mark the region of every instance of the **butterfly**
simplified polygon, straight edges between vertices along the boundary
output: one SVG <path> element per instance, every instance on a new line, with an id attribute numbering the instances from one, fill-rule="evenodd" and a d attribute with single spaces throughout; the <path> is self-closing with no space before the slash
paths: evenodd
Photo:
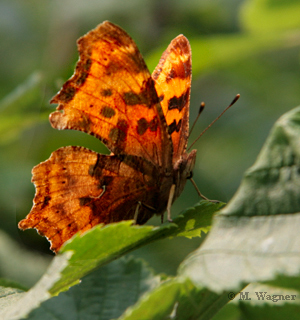
<path id="1" fill-rule="evenodd" d="M 49 118 L 52 127 L 60 130 L 67 129 L 79 130 L 94 136 L 103 142 L 112 153 L 108 155 L 103 155 L 83 147 L 73 146 L 63 147 L 53 152 L 48 160 L 34 167 L 32 181 L 37 189 L 30 214 L 18 224 L 21 229 L 36 228 L 39 234 L 46 236 L 51 243 L 51 249 L 55 252 L 78 231 L 83 232 L 100 223 L 106 224 L 123 220 L 134 219 L 137 224 L 143 224 L 155 214 L 163 215 L 166 210 L 171 222 L 171 205 L 183 190 L 187 179 L 191 179 L 196 157 L 196 149 L 187 154 L 187 145 L 189 133 L 189 107 L 191 83 L 191 49 L 187 38 L 181 35 L 172 40 L 151 75 L 136 44 L 126 32 L 111 22 L 105 21 L 79 39 L 77 43 L 80 57 L 73 75 L 50 102 L 58 104 L 57 111 L 51 113 Z"/>

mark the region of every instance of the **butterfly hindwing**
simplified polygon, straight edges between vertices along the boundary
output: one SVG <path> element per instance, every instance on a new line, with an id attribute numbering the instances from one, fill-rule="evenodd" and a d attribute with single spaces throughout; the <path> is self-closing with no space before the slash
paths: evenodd
<path id="1" fill-rule="evenodd" d="M 141 55 L 136 45 L 127 33 L 117 26 L 109 22 L 104 22 L 78 40 L 78 48 L 80 56 L 74 75 L 64 85 L 61 91 L 50 102 L 59 104 L 56 112 L 50 114 L 50 121 L 53 127 L 59 129 L 72 129 L 84 131 L 97 137 L 115 154 L 129 154 L 139 156 L 159 166 L 171 166 L 172 146 L 167 131 L 163 112 L 159 103 L 153 80 Z"/>
<path id="2" fill-rule="evenodd" d="M 36 193 L 33 207 L 30 213 L 19 225 L 20 229 L 36 228 L 40 234 L 45 235 L 51 243 L 52 251 L 58 251 L 63 243 L 79 231 L 83 232 L 100 223 L 108 223 L 123 220 L 134 219 L 135 211 L 139 201 L 146 203 L 152 207 L 157 200 L 154 195 L 157 181 L 153 179 L 158 176 L 154 166 L 135 157 L 128 157 L 122 161 L 116 156 L 110 156 L 102 155 L 82 147 L 64 147 L 54 151 L 49 159 L 33 168 L 33 181 L 36 188 Z M 155 213 L 150 211 L 140 208 L 137 223 L 144 223 Z"/>
<path id="3" fill-rule="evenodd" d="M 187 142 L 189 131 L 189 110 L 191 79 L 191 49 L 188 41 L 182 34 L 174 38 L 162 56 L 158 65 L 152 74 L 152 77 L 155 82 L 155 86 L 165 117 L 168 127 L 168 131 L 171 136 L 173 144 L 173 163 L 175 163 L 186 150 Z"/>

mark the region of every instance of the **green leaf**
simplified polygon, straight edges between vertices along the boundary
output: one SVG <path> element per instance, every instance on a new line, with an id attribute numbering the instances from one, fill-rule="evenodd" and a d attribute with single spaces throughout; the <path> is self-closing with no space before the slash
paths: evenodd
<path id="1" fill-rule="evenodd" d="M 21 284 L 20 284 L 15 281 L 9 279 L 1 278 L 0 279 L 0 286 L 3 287 L 7 287 L 12 288 L 19 289 L 23 291 L 27 291 L 29 289 L 27 288 Z"/>
<path id="2" fill-rule="evenodd" d="M 271 215 L 283 213 L 293 213 L 300 212 L 300 133 L 300 106 L 283 115 L 274 125 L 254 165 L 246 171 L 245 175 L 240 187 L 232 199 L 222 211 L 224 215 L 252 216 L 257 215 Z"/>
<path id="3" fill-rule="evenodd" d="M 255 281 L 273 281 L 280 275 L 287 277 L 298 277 L 300 269 L 300 238 L 299 234 L 300 224 L 300 175 L 300 106 L 283 115 L 274 126 L 254 165 L 247 171 L 239 189 L 236 194 L 226 207 L 215 217 L 211 231 L 202 246 L 183 262 L 180 268 L 180 274 L 191 278 L 195 284 L 206 287 L 217 292 L 225 290 L 239 291 L 245 284 Z"/>
<path id="4" fill-rule="evenodd" d="M 8 308 L 13 308 L 18 300 L 22 298 L 22 297 L 25 293 L 21 290 L 16 288 L 4 287 L 0 286 L 0 314 L 1 316 L 1 311 Z M 4 319 L 6 318 L 2 318 L 0 319 Z"/>
<path id="5" fill-rule="evenodd" d="M 185 210 L 184 213 L 176 217 L 174 221 L 178 227 L 177 231 L 173 233 L 172 237 L 177 236 L 177 237 L 181 236 L 189 238 L 197 237 L 201 237 L 202 232 L 206 233 L 210 230 L 212 221 L 213 214 L 218 210 L 222 208 L 226 203 L 216 203 L 214 204 L 210 202 L 206 201 L 202 201 L 194 207 Z"/>
<path id="6" fill-rule="evenodd" d="M 152 241 L 177 235 L 200 236 L 202 231 L 207 231 L 214 212 L 220 208 L 223 204 L 215 204 L 202 201 L 194 208 L 188 209 L 185 214 L 181 215 L 174 219 L 174 223 L 167 223 L 159 227 L 147 226 L 132 226 L 132 221 L 124 221 L 107 225 L 103 227 L 100 225 L 88 231 L 82 235 L 77 235 L 67 242 L 56 257 L 53 259 L 51 264 L 47 271 L 38 283 L 22 297 L 14 307 L 1 310 L 0 317 L 2 319 L 18 318 L 26 316 L 32 310 L 38 307 L 43 301 L 47 300 L 52 296 L 57 295 L 61 292 L 69 289 L 69 287 L 79 283 L 79 280 L 95 269 L 106 264 L 127 253 Z M 69 301 L 68 297 L 64 296 Z"/>
<path id="7" fill-rule="evenodd" d="M 177 277 L 166 281 L 156 289 L 144 295 L 136 305 L 126 311 L 123 316 L 118 319 L 123 320 L 129 320 L 133 319 L 146 320 L 150 319 L 154 320 L 167 319 L 178 319 L 182 320 L 189 319 L 196 319 L 200 320 L 211 319 L 229 300 L 226 292 L 219 295 L 203 288 L 196 287 L 189 279 Z"/>
<path id="8" fill-rule="evenodd" d="M 79 279 L 94 269 L 115 259 L 129 252 L 153 241 L 178 235 L 191 237 L 194 236 L 201 236 L 201 231 L 208 231 L 213 213 L 219 209 L 223 204 L 214 204 L 206 201 L 202 201 L 194 208 L 186 210 L 183 215 L 178 216 L 173 223 L 166 223 L 160 227 L 146 226 L 132 226 L 132 221 L 124 221 L 103 226 L 99 225 L 83 234 L 74 236 L 71 241 L 66 243 L 62 248 L 60 252 L 72 251 L 73 253 L 68 265 L 63 271 L 61 278 L 50 291 L 53 296 L 77 283 Z"/>
<path id="9" fill-rule="evenodd" d="M 28 319 L 32 320 L 39 319 L 94 319 L 95 317 L 100 320 L 111 319 L 119 317 L 125 310 L 128 307 L 135 303 L 145 292 L 154 288 L 160 283 L 160 277 L 153 274 L 152 270 L 147 267 L 145 263 L 140 260 L 135 260 L 131 258 L 127 259 L 122 258 L 98 269 L 82 279 L 81 283 L 71 288 L 68 292 L 64 292 L 53 298 L 42 303 L 40 307 L 29 314 Z"/>
<path id="10" fill-rule="evenodd" d="M 29 312 L 37 307 L 44 301 L 50 298 L 49 288 L 51 288 L 55 282 L 59 279 L 61 270 L 63 270 L 68 262 L 72 252 L 67 252 L 60 255 L 53 259 L 51 264 L 48 270 L 42 277 L 39 282 L 26 293 L 20 293 L 19 289 L 5 288 L 4 291 L 6 300 L 0 299 L 0 303 L 3 303 L 3 308 L 0 308 L 0 319 L 6 320 L 19 319 L 25 317 Z M 12 293 L 11 298 L 9 296 L 9 289 Z"/>

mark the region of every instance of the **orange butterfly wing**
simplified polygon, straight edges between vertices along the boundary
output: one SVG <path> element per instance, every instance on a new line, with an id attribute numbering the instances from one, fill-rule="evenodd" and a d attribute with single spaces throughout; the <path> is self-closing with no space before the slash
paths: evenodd
<path id="1" fill-rule="evenodd" d="M 41 235 L 45 235 L 51 243 L 51 249 L 57 252 L 63 243 L 79 231 L 83 232 L 100 223 L 109 223 L 133 218 L 139 201 L 154 207 L 159 199 L 156 195 L 151 198 L 148 194 L 155 194 L 157 187 L 155 178 L 158 172 L 153 165 L 134 156 L 126 156 L 122 159 L 116 156 L 110 156 L 102 155 L 82 147 L 70 147 L 61 148 L 52 153 L 49 159 L 33 168 L 33 181 L 36 187 L 36 191 L 33 208 L 28 216 L 18 224 L 21 229 L 36 228 Z M 137 219 L 137 223 L 143 224 L 152 216 L 153 212 L 141 207 Z"/>
<path id="2" fill-rule="evenodd" d="M 21 229 L 36 228 L 40 234 L 44 234 L 51 242 L 51 250 L 58 251 L 62 244 L 77 232 L 87 230 L 100 223 L 107 223 L 134 218 L 138 207 L 137 224 L 145 223 L 154 213 L 162 214 L 167 206 L 171 185 L 177 181 L 178 185 L 173 200 L 177 197 L 183 188 L 186 177 L 181 181 L 177 170 L 174 174 L 173 164 L 185 152 L 188 132 L 189 98 L 191 74 L 190 48 L 186 38 L 179 36 L 171 42 L 151 77 L 143 59 L 133 40 L 120 28 L 108 22 L 104 22 L 79 40 L 78 45 L 80 56 L 74 75 L 64 85 L 62 89 L 50 102 L 59 103 L 58 110 L 50 115 L 50 122 L 54 128 L 80 130 L 95 136 L 104 142 L 114 154 L 106 156 L 81 147 L 65 147 L 54 151 L 49 159 L 33 168 L 33 181 L 36 187 L 36 193 L 33 208 L 26 218 L 18 224 Z M 188 160 L 191 168 L 194 162 L 194 154 L 192 161 Z"/>
<path id="3" fill-rule="evenodd" d="M 53 127 L 59 129 L 71 129 L 80 130 L 95 136 L 101 140 L 115 154 L 129 154 L 139 156 L 159 166 L 171 167 L 172 145 L 166 129 L 166 125 L 162 109 L 159 103 L 153 80 L 141 55 L 136 45 L 127 33 L 117 26 L 106 21 L 78 40 L 78 48 L 80 56 L 74 75 L 64 85 L 61 91 L 52 99 L 51 103 L 58 103 L 57 111 L 50 115 L 50 122 Z"/>
<path id="4" fill-rule="evenodd" d="M 158 65 L 152 74 L 152 77 L 155 82 L 155 87 L 163 110 L 168 127 L 168 131 L 171 136 L 173 144 L 173 164 L 177 161 L 186 150 L 189 132 L 189 109 L 191 82 L 191 49 L 187 38 L 182 35 L 180 35 L 174 38 L 162 56 Z"/>

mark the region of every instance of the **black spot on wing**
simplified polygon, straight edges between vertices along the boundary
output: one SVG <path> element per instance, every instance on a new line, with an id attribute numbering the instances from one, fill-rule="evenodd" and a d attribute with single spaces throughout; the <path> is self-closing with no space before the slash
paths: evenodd
<path id="1" fill-rule="evenodd" d="M 175 96 L 169 100 L 168 105 L 168 110 L 177 109 L 180 111 L 184 108 L 187 103 L 189 99 L 189 97 L 190 89 L 188 88 L 183 94 L 179 96 L 180 97 Z"/>
<path id="2" fill-rule="evenodd" d="M 105 97 L 111 96 L 112 94 L 112 93 L 111 89 L 104 89 L 101 91 L 101 95 Z"/>
<path id="3" fill-rule="evenodd" d="M 77 86 L 82 86 L 85 82 L 86 78 L 88 77 L 90 68 L 92 63 L 92 61 L 91 59 L 87 59 L 87 60 L 83 62 L 83 63 L 79 65 L 80 67 L 79 75 L 76 77 L 76 81 L 75 82 Z"/>
<path id="4" fill-rule="evenodd" d="M 148 121 L 144 118 L 142 118 L 138 120 L 137 132 L 139 135 L 143 135 L 146 131 L 148 128 Z"/>
<path id="5" fill-rule="evenodd" d="M 129 127 L 127 121 L 126 121 L 122 119 L 118 121 L 117 126 L 111 129 L 109 133 L 109 138 L 115 143 L 117 148 L 122 148 L 123 143 L 126 141 L 127 134 L 128 128 Z"/>
<path id="6" fill-rule="evenodd" d="M 145 118 L 138 119 L 137 132 L 140 135 L 142 135 L 147 131 L 148 127 L 150 131 L 153 132 L 157 131 L 158 125 L 158 120 L 156 116 L 155 115 L 152 120 L 148 122 Z"/>
<path id="7" fill-rule="evenodd" d="M 173 121 L 168 127 L 168 133 L 171 134 L 175 131 L 178 132 L 179 132 L 180 128 L 181 129 L 182 120 L 181 118 L 177 124 L 175 120 L 173 120 Z"/>
<path id="8" fill-rule="evenodd" d="M 65 89 L 61 90 L 57 97 L 63 102 L 68 102 L 72 100 L 76 93 L 78 89 L 72 86 L 67 86 L 66 88 L 64 84 Z M 59 101 L 54 100 L 54 97 L 53 100 L 50 102 L 56 103 Z"/>
<path id="9" fill-rule="evenodd" d="M 135 105 L 144 105 L 150 108 L 152 107 L 159 102 L 156 91 L 154 85 L 153 79 L 149 78 L 143 85 L 143 86 L 142 90 L 138 93 L 132 91 L 126 92 L 123 94 L 123 98 L 126 105 L 134 106 Z"/>
<path id="10" fill-rule="evenodd" d="M 42 204 L 41 209 L 44 209 L 49 203 L 51 199 L 51 197 L 49 196 L 45 196 L 44 200 Z"/>
<path id="11" fill-rule="evenodd" d="M 116 113 L 114 109 L 109 106 L 104 105 L 103 107 L 102 105 L 102 110 L 101 108 L 100 114 L 106 118 L 113 118 L 111 117 L 115 116 Z"/>

